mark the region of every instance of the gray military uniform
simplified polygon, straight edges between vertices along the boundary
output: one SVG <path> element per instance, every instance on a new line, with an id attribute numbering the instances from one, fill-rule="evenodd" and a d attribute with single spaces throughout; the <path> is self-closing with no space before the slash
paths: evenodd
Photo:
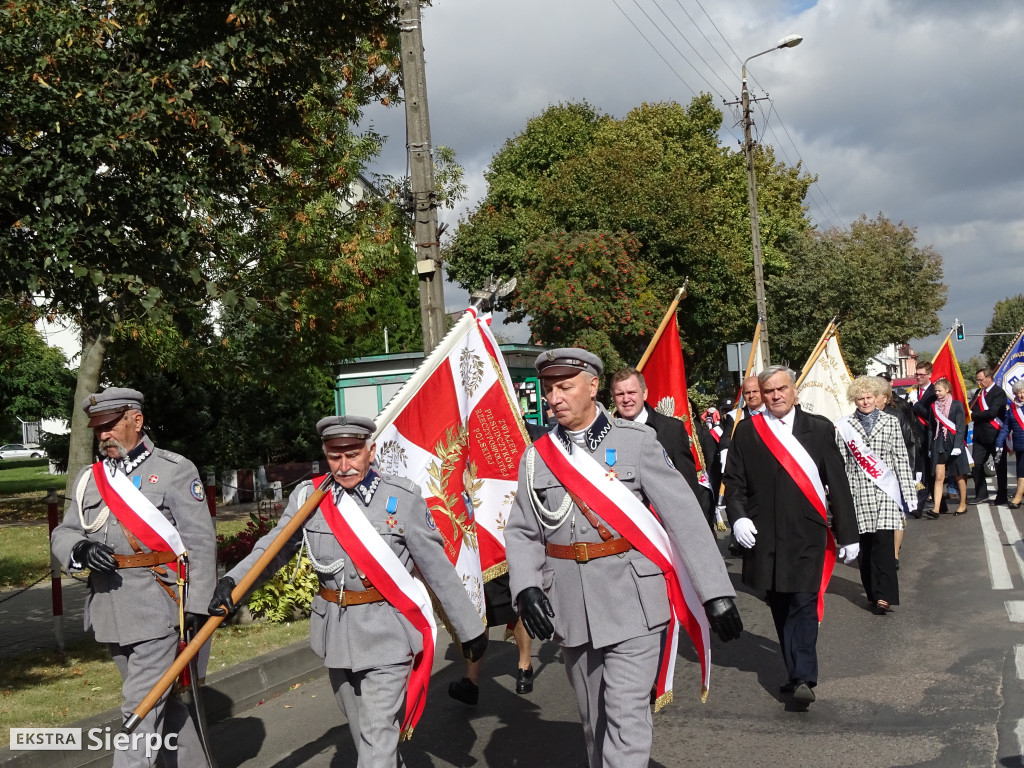
<path id="1" fill-rule="evenodd" d="M 164 566 L 165 575 L 159 576 L 148 568 L 123 568 L 111 573 L 90 572 L 85 612 L 85 629 L 93 629 L 97 641 L 107 643 L 123 678 L 122 711 L 127 718 L 173 662 L 177 652 L 179 609 L 169 594 L 157 582 L 158 577 L 176 593 L 174 571 Z M 176 528 L 189 555 L 189 585 L 185 611 L 206 615 L 216 578 L 215 531 L 195 465 L 180 455 L 154 447 L 147 436 L 119 467 Z M 62 524 L 55 529 L 51 538 L 52 555 L 70 572 L 84 567 L 72 561 L 71 550 L 83 539 L 106 543 L 119 555 L 135 555 L 123 528 L 112 512 L 96 531 L 85 531 L 96 523 L 105 507 L 88 466 L 76 478 L 70 503 Z M 192 720 L 184 704 L 167 693 L 139 724 L 134 733 L 179 733 L 177 752 L 163 752 L 164 765 L 202 766 L 207 764 Z M 154 764 L 141 752 L 116 751 L 113 766 L 148 766 Z"/>
<path id="2" fill-rule="evenodd" d="M 530 587 L 540 587 L 553 605 L 554 638 L 563 646 L 568 676 L 576 694 L 588 748 L 590 768 L 613 768 L 648 765 L 653 734 L 649 696 L 656 679 L 663 631 L 671 615 L 663 572 L 636 549 L 582 563 L 546 555 L 546 542 L 567 546 L 577 542 L 602 542 L 600 534 L 574 505 L 556 529 L 543 528 L 532 506 L 527 459 L 520 464 L 518 492 L 504 533 L 513 596 Z M 586 450 L 601 465 L 615 471 L 622 482 L 646 505 L 649 501 L 687 564 L 700 603 L 736 595 L 702 512 L 690 488 L 669 461 L 652 428 L 621 419 L 610 419 L 601 408 L 596 419 L 585 432 L 585 448 L 572 444 L 561 426 L 552 435 L 571 451 Z M 538 455 L 534 462 L 533 490 L 547 510 L 556 510 L 566 496 L 564 487 Z M 620 536 L 606 521 L 602 521 L 615 537 Z"/>
<path id="3" fill-rule="evenodd" d="M 402 712 L 412 661 L 422 649 L 422 635 L 387 601 L 343 607 L 318 595 L 314 598 L 310 628 L 310 648 L 325 661 L 337 702 L 348 719 L 358 753 L 358 768 L 393 768 L 402 761 L 397 751 Z M 416 567 L 445 610 L 451 630 L 463 641 L 479 636 L 484 630 L 483 622 L 444 550 L 443 540 L 416 485 L 408 480 L 370 471 L 360 484 L 349 492 L 375 529 L 410 572 Z M 288 562 L 302 545 L 304 533 L 322 587 L 333 590 L 366 591 L 361 575 L 318 508 L 264 571 L 264 579 Z M 276 528 L 256 543 L 253 552 L 227 574 L 238 583 L 314 489 L 310 482 L 295 489 Z M 333 492 L 345 493 L 338 485 Z M 388 512 L 389 500 L 394 514 Z"/>

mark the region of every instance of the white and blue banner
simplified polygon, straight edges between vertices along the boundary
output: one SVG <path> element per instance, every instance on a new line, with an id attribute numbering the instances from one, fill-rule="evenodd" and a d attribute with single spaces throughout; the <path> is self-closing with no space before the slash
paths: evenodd
<path id="1" fill-rule="evenodd" d="M 1002 359 L 994 375 L 995 383 L 1005 390 L 1011 403 L 1013 399 L 1012 387 L 1015 382 L 1024 379 L 1024 328 L 1013 343 Z"/>

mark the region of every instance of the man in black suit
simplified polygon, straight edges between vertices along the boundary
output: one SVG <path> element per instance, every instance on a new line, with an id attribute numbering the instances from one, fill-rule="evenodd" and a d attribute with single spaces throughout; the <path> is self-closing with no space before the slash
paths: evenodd
<path id="1" fill-rule="evenodd" d="M 796 406 L 796 373 L 785 366 L 769 366 L 758 377 L 767 412 L 743 419 L 737 426 L 727 460 L 725 476 L 727 514 L 738 542 L 744 548 L 742 582 L 756 590 L 766 590 L 789 679 L 779 690 L 805 706 L 814 701 L 818 672 L 816 648 L 819 619 L 819 595 L 825 588 L 832 569 L 827 567 L 826 551 L 830 548 L 827 514 L 830 508 L 835 540 L 842 544 L 837 556 L 848 564 L 859 555 L 858 527 L 844 462 L 837 446 L 833 424 L 822 416 L 806 413 Z"/>
<path id="2" fill-rule="evenodd" d="M 988 457 L 996 455 L 995 442 L 1006 417 L 1007 402 L 1008 398 L 1004 389 L 995 385 L 992 369 L 982 368 L 976 372 L 975 380 L 979 388 L 970 405 L 974 424 L 973 451 L 974 466 L 973 473 L 975 496 L 969 503 L 987 503 L 989 495 L 984 468 L 984 464 Z M 997 489 L 994 504 L 1007 504 L 1007 468 L 1006 455 L 1001 452 L 996 460 L 996 473 Z"/>
<path id="3" fill-rule="evenodd" d="M 681 420 L 658 413 L 646 401 L 648 391 L 642 374 L 634 368 L 623 368 L 612 375 L 610 390 L 617 417 L 640 423 L 645 423 L 655 431 L 659 442 L 677 470 L 685 478 L 706 516 L 712 511 L 710 491 L 699 482 L 687 432 Z M 709 521 L 713 525 L 713 513 Z"/>
<path id="4" fill-rule="evenodd" d="M 909 391 L 907 400 L 911 403 L 916 422 L 915 427 L 918 431 L 918 439 L 921 447 L 914 467 L 915 479 L 920 485 L 918 492 L 918 509 L 924 509 L 930 498 L 934 482 L 934 477 L 930 454 L 931 437 L 929 431 L 929 419 L 931 415 L 931 406 L 936 400 L 935 388 L 931 383 L 933 368 L 932 363 L 919 361 L 916 365 L 915 374 L 917 385 Z M 946 501 L 944 497 L 940 502 L 940 511 L 946 512 Z"/>

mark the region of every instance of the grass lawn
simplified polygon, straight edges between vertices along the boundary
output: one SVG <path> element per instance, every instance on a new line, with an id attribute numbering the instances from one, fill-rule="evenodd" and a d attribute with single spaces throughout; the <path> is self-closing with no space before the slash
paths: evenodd
<path id="1" fill-rule="evenodd" d="M 0 526 L 0 589 L 18 588 L 32 584 L 49 573 L 50 565 L 48 527 L 44 525 Z M 243 528 L 247 520 L 231 520 L 216 522 L 217 533 L 227 536 L 233 535 Z"/>
<path id="2" fill-rule="evenodd" d="M 15 520 L 46 519 L 47 507 L 43 500 L 50 486 L 54 486 L 58 493 L 63 493 L 66 480 L 65 475 L 51 475 L 48 471 L 48 461 L 43 459 L 0 460 L 0 520 Z"/>
<path id="3" fill-rule="evenodd" d="M 63 654 L 53 651 L 32 653 L 8 660 L 0 660 L 0 747 L 8 747 L 10 727 L 66 727 L 76 721 L 118 706 L 121 701 L 121 678 L 104 645 L 84 639 L 69 646 Z M 223 626 L 214 633 L 208 675 L 252 658 L 309 637 L 308 619 L 284 624 L 255 623 L 247 626 Z"/>

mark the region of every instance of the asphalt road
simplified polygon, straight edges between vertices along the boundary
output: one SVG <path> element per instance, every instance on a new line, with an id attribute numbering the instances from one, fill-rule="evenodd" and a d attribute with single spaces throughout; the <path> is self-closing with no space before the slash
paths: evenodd
<path id="1" fill-rule="evenodd" d="M 710 698 L 700 704 L 698 666 L 691 648 L 681 649 L 675 677 L 676 701 L 656 716 L 652 766 L 1021 766 L 1024 725 L 1024 639 L 1019 622 L 1024 622 L 1024 512 L 980 505 L 961 518 L 947 515 L 936 521 L 910 520 L 901 560 L 901 605 L 887 617 L 869 612 L 855 567 L 838 565 L 829 590 L 819 640 L 820 674 L 816 703 L 798 712 L 777 691 L 786 677 L 769 611 L 760 598 L 739 586 L 739 560 L 728 558 L 746 631 L 741 639 L 727 645 L 714 640 Z M 451 647 L 439 652 L 427 710 L 412 740 L 403 745 L 402 754 L 409 768 L 464 766 L 576 768 L 585 764 L 582 733 L 556 645 L 534 645 L 536 684 L 532 696 L 514 695 L 515 646 L 499 642 L 494 629 L 479 705 L 471 708 L 447 698 L 447 684 L 462 672 Z M 313 680 L 214 727 L 219 768 L 314 768 L 356 765 L 351 737 L 325 679 Z"/>

